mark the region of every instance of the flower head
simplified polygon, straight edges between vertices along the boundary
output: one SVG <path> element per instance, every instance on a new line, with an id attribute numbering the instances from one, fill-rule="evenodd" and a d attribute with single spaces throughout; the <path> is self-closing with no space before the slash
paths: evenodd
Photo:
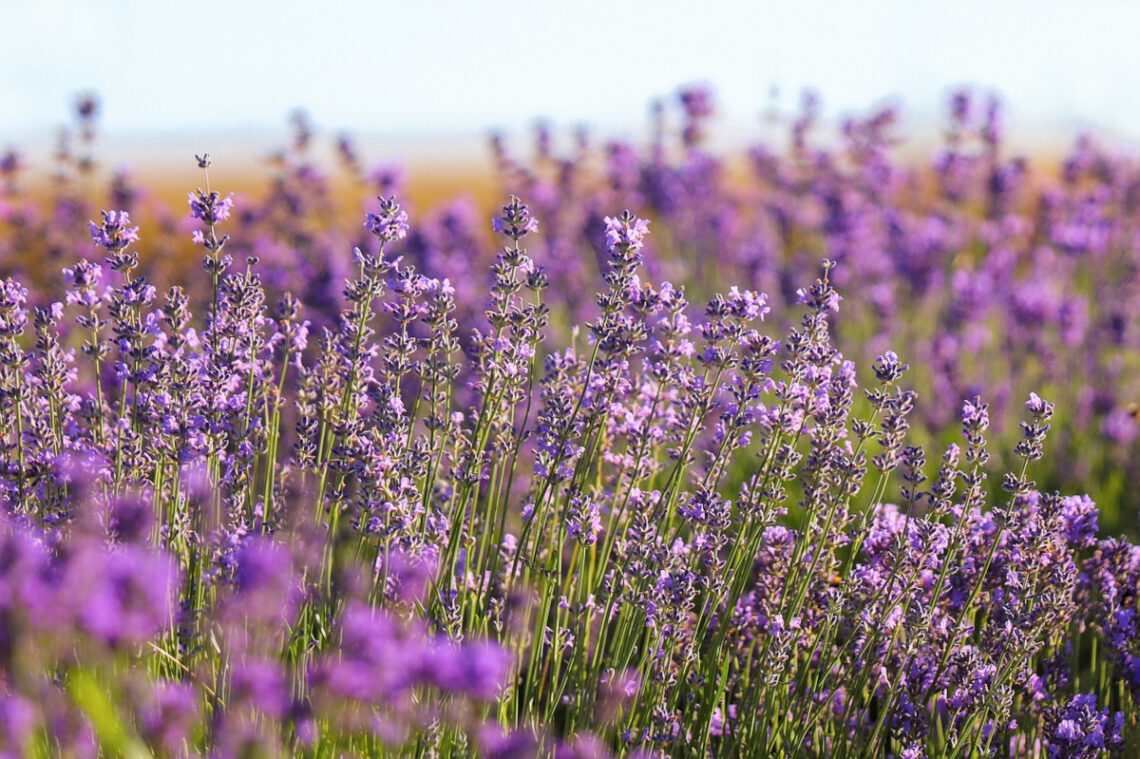
<path id="1" fill-rule="evenodd" d="M 386 199 L 380 196 L 380 213 L 367 213 L 364 226 L 383 243 L 387 243 L 405 238 L 409 228 L 407 215 L 396 202 L 394 196 Z"/>
<path id="2" fill-rule="evenodd" d="M 234 206 L 233 193 L 229 193 L 223 198 L 218 192 L 214 191 L 207 193 L 200 189 L 188 194 L 188 204 L 191 210 L 191 218 L 200 219 L 205 223 L 211 225 L 226 220 L 229 216 Z"/>
<path id="3" fill-rule="evenodd" d="M 508 204 L 502 207 L 502 215 L 492 218 L 492 227 L 495 232 L 504 234 L 516 242 L 527 234 L 538 232 L 538 220 L 530 214 L 528 207 L 517 197 L 512 195 Z"/>
<path id="4" fill-rule="evenodd" d="M 632 252 L 640 251 L 644 244 L 644 238 L 649 232 L 649 221 L 635 216 L 627 210 L 617 217 L 605 217 L 604 221 L 606 228 L 606 245 L 611 251 Z"/>
<path id="5" fill-rule="evenodd" d="M 100 225 L 93 221 L 89 222 L 90 233 L 93 244 L 103 247 L 111 253 L 117 253 L 139 239 L 137 226 L 131 227 L 129 215 L 127 211 L 107 211 L 102 211 L 103 221 Z"/>

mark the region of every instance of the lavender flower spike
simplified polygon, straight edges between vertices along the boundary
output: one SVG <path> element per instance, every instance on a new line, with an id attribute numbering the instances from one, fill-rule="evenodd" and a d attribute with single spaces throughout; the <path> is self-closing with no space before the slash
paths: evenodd
<path id="1" fill-rule="evenodd" d="M 103 247 L 109 252 L 113 254 L 126 248 L 130 243 L 135 242 L 139 239 L 138 226 L 131 227 L 128 211 L 104 211 L 102 225 L 92 221 L 88 222 L 93 244 Z"/>
<path id="2" fill-rule="evenodd" d="M 365 227 L 384 244 L 405 238 L 409 229 L 407 213 L 396 202 L 394 197 L 385 198 L 379 197 L 381 210 L 379 214 L 368 212 L 366 216 Z"/>

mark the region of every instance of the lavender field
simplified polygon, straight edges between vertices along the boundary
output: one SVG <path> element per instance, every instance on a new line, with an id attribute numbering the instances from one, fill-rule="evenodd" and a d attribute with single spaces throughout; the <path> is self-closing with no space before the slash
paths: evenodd
<path id="1" fill-rule="evenodd" d="M 300 118 L 263 191 L 237 196 L 211 182 L 211 156 L 188 156 L 173 181 L 193 191 L 179 208 L 100 162 L 97 100 L 80 99 L 73 128 L 49 166 L 31 163 L 15 150 L 0 157 L 0 756 L 435 757 L 1125 757 L 1140 746 L 1140 272 L 1140 160 L 1081 137 L 1066 155 L 1018 157 L 1006 144 L 999 103 L 961 91 L 946 104 L 942 143 L 929 161 L 899 158 L 906 136 L 893 109 L 874 110 L 829 134 L 809 96 L 776 142 L 733 154 L 709 146 L 712 92 L 691 86 L 654 107 L 648 139 L 632 143 L 541 127 L 534 141 L 494 139 L 499 208 L 461 199 L 408 208 L 399 169 L 368 166 L 344 137 L 334 166 L 315 157 L 320 135 Z"/>

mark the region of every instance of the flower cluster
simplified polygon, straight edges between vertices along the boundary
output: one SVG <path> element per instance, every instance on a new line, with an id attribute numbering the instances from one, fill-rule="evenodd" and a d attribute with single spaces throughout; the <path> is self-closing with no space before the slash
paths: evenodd
<path id="1" fill-rule="evenodd" d="M 392 171 L 375 178 L 380 206 L 342 232 L 323 174 L 305 155 L 313 134 L 303 117 L 268 198 L 241 204 L 210 190 L 191 193 L 189 219 L 209 277 L 173 266 L 188 227 L 156 221 L 143 238 L 125 211 L 108 211 L 90 229 L 103 261 L 59 242 L 63 274 L 23 265 L 0 282 L 0 753 L 17 755 L 518 756 L 1103 756 L 1140 744 L 1140 545 L 1101 533 L 1111 516 L 1073 478 L 1121 499 L 1131 450 L 1066 457 L 1102 422 L 1122 441 L 1131 433 L 1105 388 L 1129 375 L 1134 285 L 1117 283 L 1099 301 L 1069 287 L 1104 274 L 1052 277 L 1083 255 L 1121 274 L 1134 269 L 1116 204 L 1127 204 L 1124 170 L 1083 148 L 1029 220 L 1018 212 L 1019 169 L 999 159 L 997 112 L 955 100 L 947 148 L 930 180 L 938 203 L 924 208 L 889 159 L 891 112 L 851 121 L 841 157 L 809 146 L 815 105 L 796 118 L 790 158 L 754 150 L 755 186 L 723 182 L 723 165 L 699 147 L 715 100 L 703 87 L 683 90 L 680 163 L 671 162 L 664 125 L 645 161 L 629 146 L 609 145 L 604 182 L 592 186 L 587 153 L 562 161 L 546 140 L 534 168 L 499 153 L 503 175 L 523 189 L 485 223 L 464 203 L 433 210 L 416 222 L 394 199 Z M 19 214 L 4 219 L 0 242 L 31 251 L 40 239 Z M 1065 387 L 1076 350 L 1088 361 L 1089 398 Z M 356 182 L 369 182 L 348 142 L 341 146 Z M 1009 375 L 993 376 L 993 350 L 1008 358 Z M 1096 477 L 1115 472 L 1115 492 Z"/>

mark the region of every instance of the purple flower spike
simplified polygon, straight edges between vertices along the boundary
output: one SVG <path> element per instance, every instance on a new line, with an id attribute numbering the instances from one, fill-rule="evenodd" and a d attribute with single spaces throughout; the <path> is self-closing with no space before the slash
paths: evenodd
<path id="1" fill-rule="evenodd" d="M 989 425 L 988 404 L 981 402 L 980 398 L 976 398 L 963 401 L 962 422 L 964 428 L 969 428 L 974 430 L 983 431 L 987 429 Z"/>
<path id="2" fill-rule="evenodd" d="M 877 379 L 884 384 L 896 382 L 909 368 L 909 364 L 902 364 L 895 352 L 889 351 L 878 357 L 874 367 L 874 371 Z"/>
<path id="3" fill-rule="evenodd" d="M 1047 749 L 1050 757 L 1063 757 L 1078 759 L 1102 756 L 1106 750 L 1114 751 L 1123 746 L 1124 714 L 1117 712 L 1110 716 L 1108 708 L 1099 709 L 1096 694 L 1077 694 L 1071 699 L 1066 707 L 1054 716 L 1053 725 L 1047 735 Z"/>
<path id="4" fill-rule="evenodd" d="M 640 251 L 644 244 L 644 238 L 649 232 L 649 221 L 632 215 L 628 210 L 621 215 L 617 217 L 605 217 L 607 247 L 612 251 L 635 252 Z"/>
<path id="5" fill-rule="evenodd" d="M 1032 415 L 1047 418 L 1052 416 L 1054 409 L 1054 405 L 1038 396 L 1035 392 L 1031 392 L 1028 400 L 1026 406 Z"/>
<path id="6" fill-rule="evenodd" d="M 364 226 L 383 243 L 387 243 L 406 238 L 409 228 L 407 215 L 396 202 L 394 196 L 389 198 L 379 197 L 380 205 L 380 213 L 367 213 Z"/>
<path id="7" fill-rule="evenodd" d="M 538 220 L 530 214 L 528 207 L 517 197 L 512 195 L 508 204 L 502 207 L 502 215 L 492 218 L 492 228 L 497 233 L 503 233 L 512 240 L 516 241 L 528 234 L 538 232 Z"/>
<path id="8" fill-rule="evenodd" d="M 191 217 L 200 220 L 209 225 L 224 221 L 229 217 L 234 205 L 233 193 L 229 193 L 223 199 L 217 191 L 207 193 L 201 190 L 188 194 L 188 204 L 191 210 Z"/>
<path id="9" fill-rule="evenodd" d="M 93 244 L 103 247 L 111 253 L 117 253 L 139 239 L 138 226 L 131 227 L 128 211 L 102 211 L 103 221 L 100 225 L 93 221 L 88 222 Z"/>

